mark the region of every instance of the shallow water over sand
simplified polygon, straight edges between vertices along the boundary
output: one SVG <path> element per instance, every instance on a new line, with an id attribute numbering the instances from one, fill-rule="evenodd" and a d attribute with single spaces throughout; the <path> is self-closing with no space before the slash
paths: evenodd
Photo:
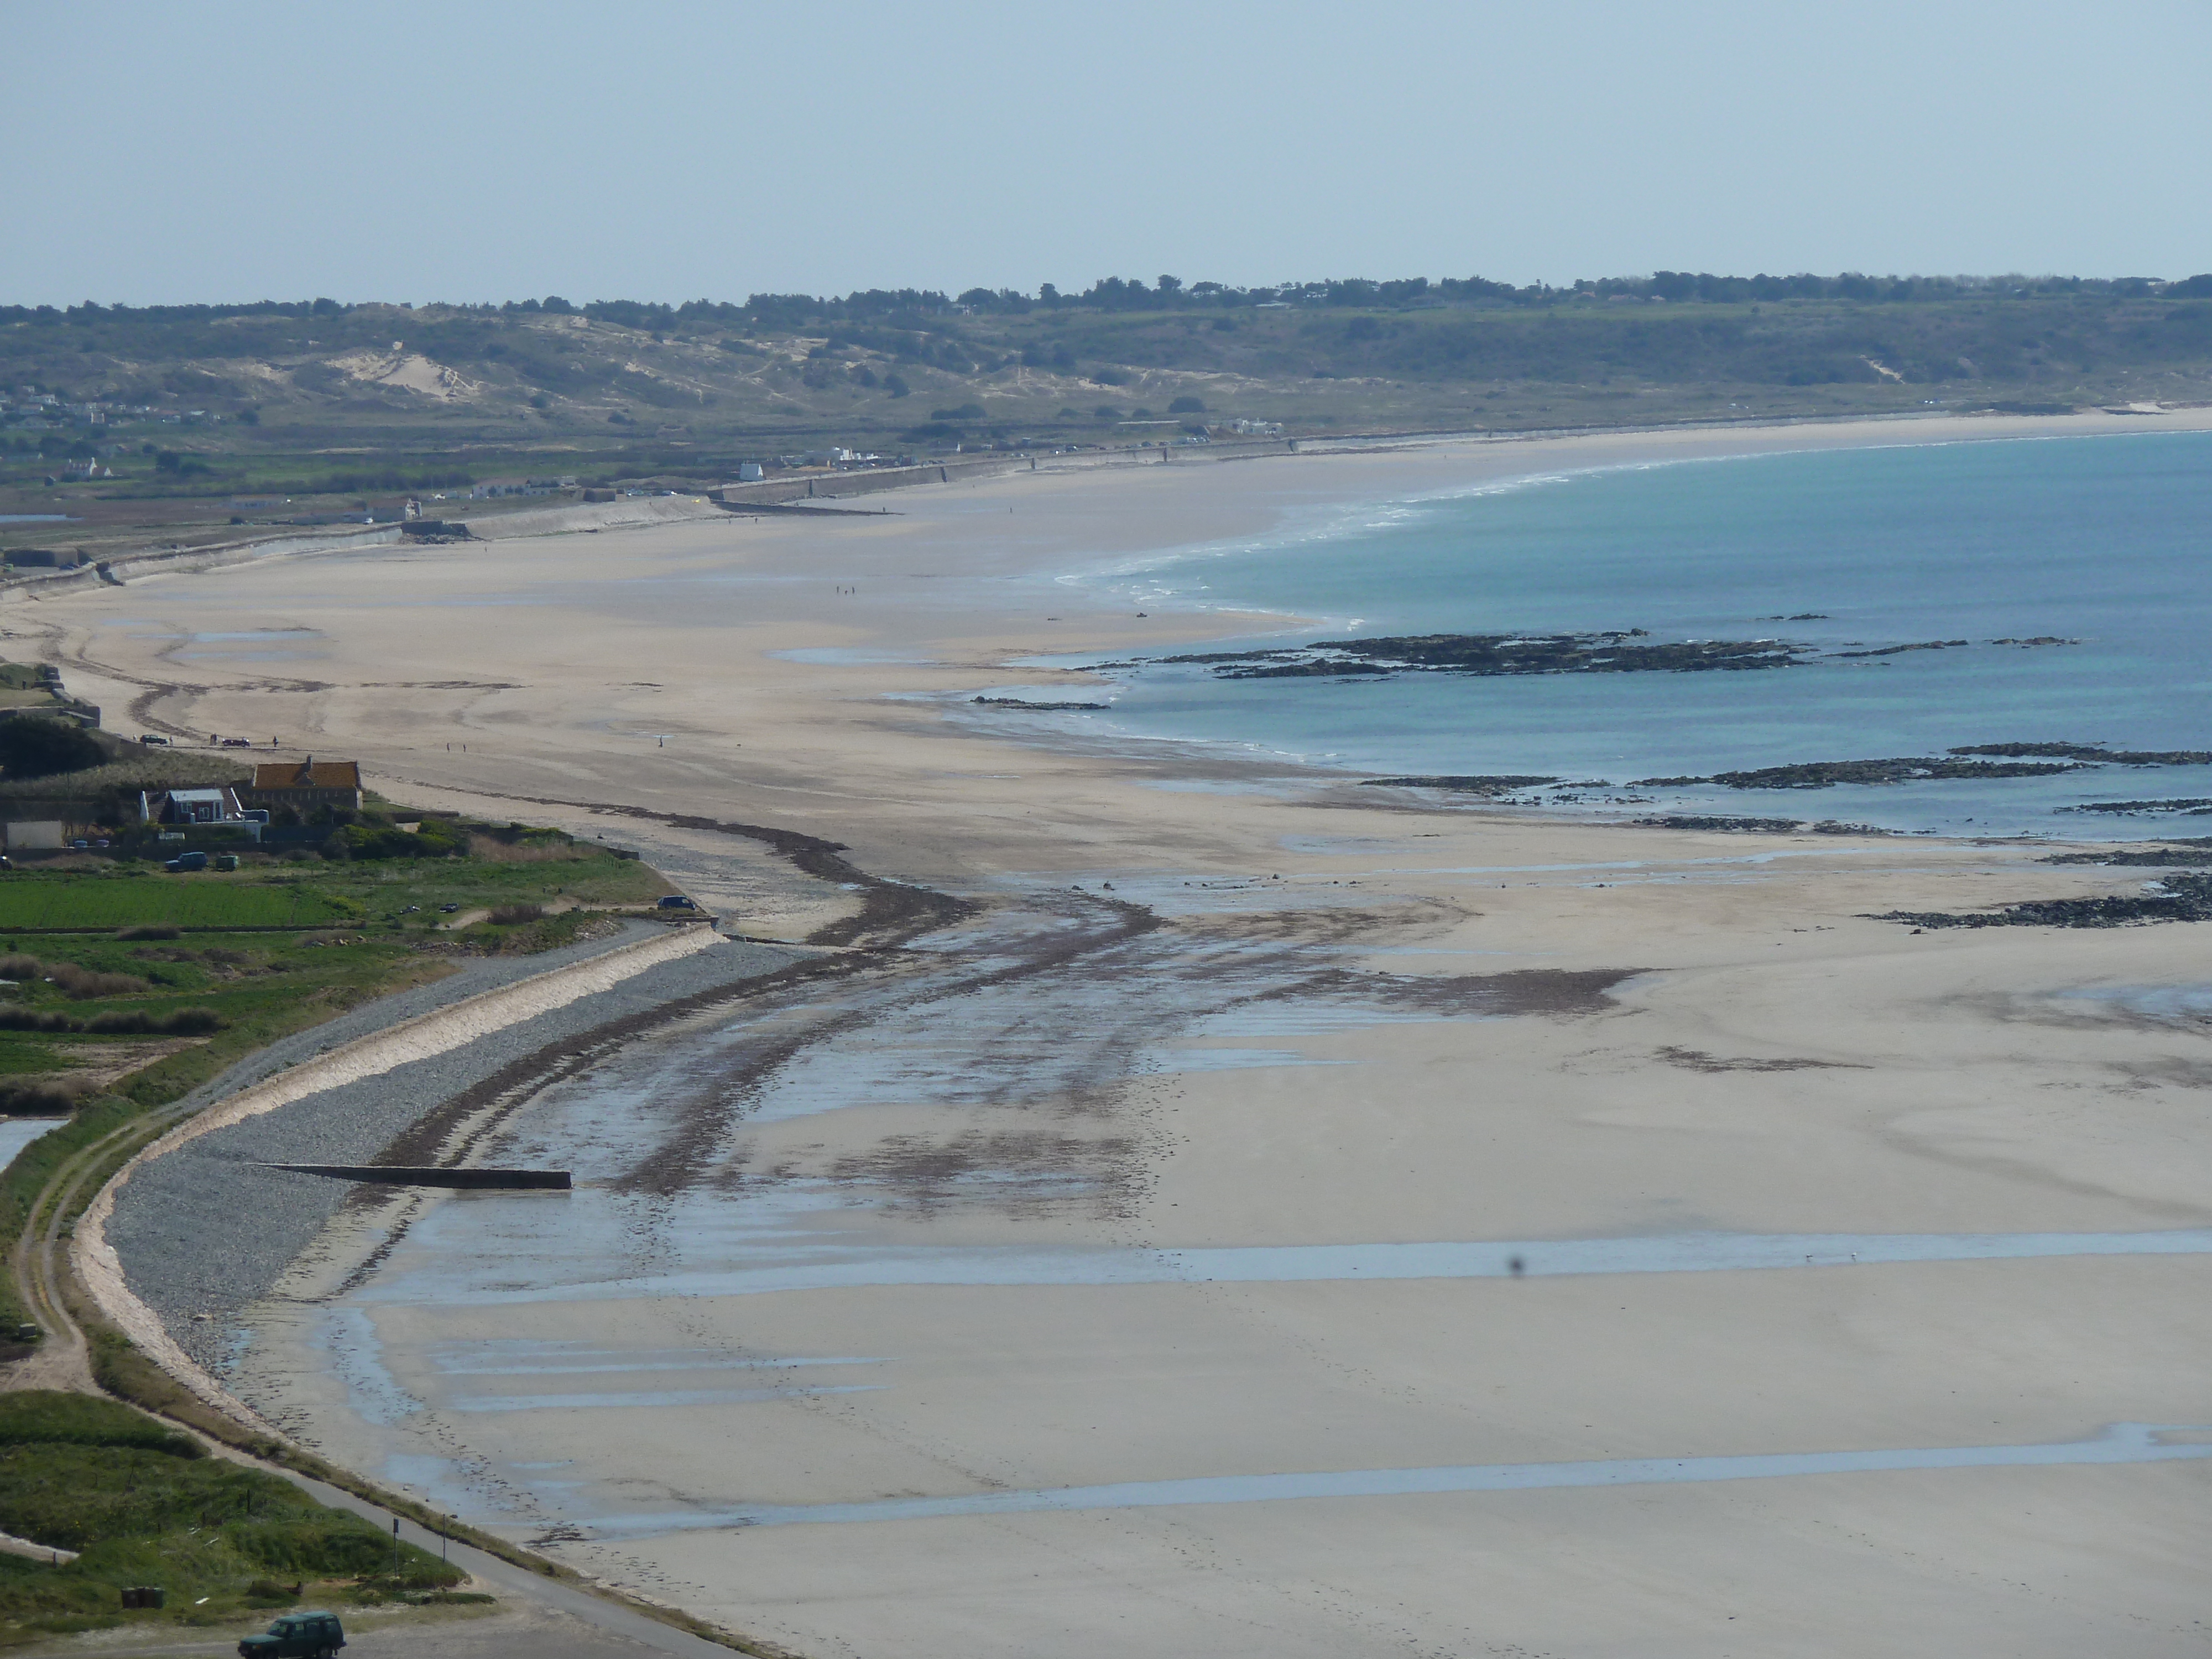
<path id="1" fill-rule="evenodd" d="M 1056 1511 L 1172 1507 L 1302 1500 L 1747 1480 L 1893 1471 L 2136 1463 L 2212 1459 L 2212 1426 L 2118 1423 L 2080 1441 L 2042 1444 L 1969 1446 L 1312 1472 L 1273 1475 L 1224 1476 L 853 1504 L 738 1508 L 716 1515 L 627 1516 L 590 1523 L 599 1536 L 637 1536 L 679 1528 L 884 1522 Z"/>
<path id="2" fill-rule="evenodd" d="M 628 1218 L 622 1203 L 586 1191 L 556 1199 L 489 1193 L 442 1206 L 415 1230 L 422 1253 L 358 1294 L 358 1305 L 487 1306 L 655 1297 L 738 1296 L 902 1285 L 1127 1285 L 1538 1278 L 1567 1275 L 1752 1272 L 2048 1258 L 2212 1255 L 2212 1229 L 2115 1233 L 1738 1235 L 1705 1232 L 1662 1237 L 1128 1249 L 901 1245 L 872 1225 L 879 1209 L 822 1184 L 756 1195 L 750 1202 L 696 1197 L 665 1207 L 659 1219 L 674 1261 L 664 1270 L 605 1278 L 605 1241 L 620 1234 Z"/>

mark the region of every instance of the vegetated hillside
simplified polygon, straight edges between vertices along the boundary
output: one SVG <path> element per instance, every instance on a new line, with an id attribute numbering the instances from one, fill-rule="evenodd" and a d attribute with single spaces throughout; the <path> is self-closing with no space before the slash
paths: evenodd
<path id="1" fill-rule="evenodd" d="M 1304 431 L 1530 428 L 1942 408 L 2047 409 L 2212 397 L 2212 280 L 1725 278 L 1662 273 L 1558 289 L 1468 281 L 1342 282 L 1254 290 L 1108 279 L 1084 294 L 872 292 L 833 299 L 757 295 L 744 304 L 527 301 L 495 307 L 313 303 L 133 308 L 0 307 L 0 482 L 35 484 L 73 459 L 103 470 L 102 489 L 172 495 L 267 489 L 320 494 L 440 489 L 538 465 L 610 480 L 669 472 L 710 478 L 738 459 L 836 441 L 884 453 L 986 441 L 1114 444 L 1245 417 Z M 67 404 L 112 404 L 98 428 Z"/>

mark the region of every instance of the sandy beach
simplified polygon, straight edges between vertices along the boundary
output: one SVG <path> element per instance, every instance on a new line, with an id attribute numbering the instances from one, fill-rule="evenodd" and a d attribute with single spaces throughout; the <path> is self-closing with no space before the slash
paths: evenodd
<path id="1" fill-rule="evenodd" d="M 2165 1656 L 2212 1648 L 2197 1539 L 2212 1483 L 2212 1331 L 2189 1313 L 2212 1285 L 2212 1036 L 2168 998 L 2209 979 L 2202 927 L 1916 932 L 1869 915 L 2136 890 L 2143 871 L 2039 864 L 2045 847 L 1896 838 L 1672 832 L 1444 805 L 1241 753 L 978 712 L 967 697 L 1008 684 L 1079 701 L 1089 677 L 1007 665 L 1048 653 L 1126 653 L 1293 626 L 1285 617 L 1133 611 L 1059 575 L 1116 558 L 1261 533 L 1294 513 L 1540 472 L 1802 448 L 2212 427 L 2204 410 L 2170 416 L 1945 420 L 1407 446 L 1228 463 L 1033 473 L 896 494 L 879 516 L 693 516 L 656 526 L 289 557 L 8 603 L 10 655 L 42 652 L 118 730 L 243 733 L 291 753 L 356 758 L 386 796 L 539 820 L 635 847 L 747 936 L 796 942 L 863 902 L 719 823 L 783 828 L 842 844 L 860 870 L 970 902 L 965 919 L 828 978 L 664 1029 L 516 1116 L 508 1150 L 574 1164 L 574 1195 L 477 1194 L 428 1206 L 372 1273 L 380 1218 L 354 1212 L 261 1310 L 231 1386 L 271 1420 L 357 1467 L 629 1587 L 805 1656 L 1886 1655 Z"/>

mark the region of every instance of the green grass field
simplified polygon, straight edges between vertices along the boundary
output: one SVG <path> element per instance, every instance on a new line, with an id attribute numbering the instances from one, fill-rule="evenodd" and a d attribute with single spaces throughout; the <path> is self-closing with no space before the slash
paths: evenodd
<path id="1" fill-rule="evenodd" d="M 367 1520 L 320 1505 L 281 1478 L 203 1455 L 198 1443 L 133 1409 L 110 1401 L 40 1390 L 0 1395 L 0 1530 L 82 1553 L 78 1560 L 58 1565 L 0 1555 L 0 1648 L 125 1622 L 209 1627 L 294 1605 L 310 1583 L 317 1602 L 358 1605 L 456 1583 L 464 1575 L 413 1547 L 393 1543 Z M 167 1598 L 162 1610 L 125 1611 L 120 1591 L 132 1585 L 160 1586 Z"/>
<path id="2" fill-rule="evenodd" d="M 474 824 L 452 846 L 475 849 L 465 855 L 328 860 L 313 854 L 281 862 L 253 861 L 239 872 L 170 874 L 139 863 L 0 872 L 0 951 L 36 960 L 14 965 L 18 984 L 0 989 L 0 1008 L 21 1027 L 0 1029 L 0 1100 L 58 1089 L 79 1092 L 76 1115 L 0 1171 L 0 1241 L 20 1234 L 46 1180 L 74 1152 L 287 1033 L 315 1024 L 363 1001 L 444 975 L 457 956 L 536 953 L 614 924 L 596 909 L 559 909 L 560 905 L 647 906 L 668 886 L 649 865 L 550 832 Z M 448 922 L 501 905 L 542 906 L 555 913 L 511 926 L 481 921 L 454 930 Z M 117 1044 L 149 1041 L 142 1068 L 91 1087 L 90 1067 L 116 1065 Z M 0 1274 L 0 1328 L 26 1318 L 18 1287 Z M 177 927 L 178 938 L 118 938 L 121 929 Z M 15 1109 L 42 1115 L 55 1107 L 27 1101 Z M 73 969 L 100 978 L 68 984 Z"/>
<path id="3" fill-rule="evenodd" d="M 252 876 L 211 873 L 107 876 L 94 878 L 24 872 L 0 880 L 0 931 L 63 929 L 106 931 L 136 926 L 167 925 L 187 928 L 289 928 L 342 923 L 360 916 L 359 906 L 320 883 L 264 881 Z"/>

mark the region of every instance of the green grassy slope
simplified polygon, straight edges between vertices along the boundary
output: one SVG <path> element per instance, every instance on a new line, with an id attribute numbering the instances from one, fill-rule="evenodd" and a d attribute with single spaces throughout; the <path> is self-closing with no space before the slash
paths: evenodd
<path id="1" fill-rule="evenodd" d="M 0 1554 L 0 1647 L 124 1623 L 197 1626 L 228 1623 L 253 1610 L 283 1608 L 307 1595 L 317 1601 L 369 1603 L 457 1583 L 464 1575 L 411 1546 L 398 1546 L 364 1519 L 318 1504 L 281 1478 L 203 1455 L 198 1443 L 129 1407 L 102 1399 L 42 1391 L 0 1394 L 0 1531 L 81 1553 L 78 1560 L 57 1565 Z M 161 1588 L 166 1605 L 159 1610 L 125 1610 L 121 1591 L 140 1585 Z"/>

